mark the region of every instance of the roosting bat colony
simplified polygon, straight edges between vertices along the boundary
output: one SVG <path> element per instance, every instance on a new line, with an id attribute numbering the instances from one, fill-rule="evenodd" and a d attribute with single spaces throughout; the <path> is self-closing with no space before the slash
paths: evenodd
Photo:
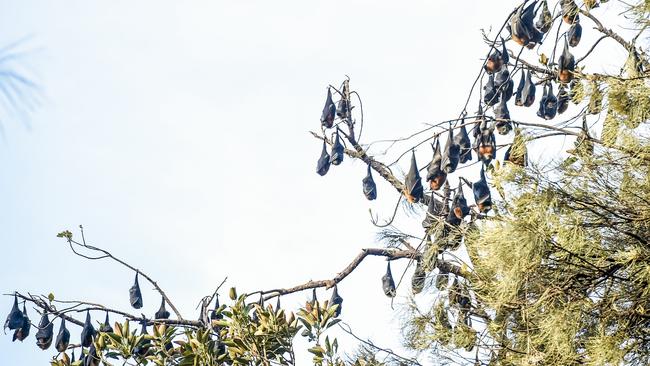
<path id="1" fill-rule="evenodd" d="M 491 40 L 477 78 L 480 82 L 477 112 L 472 116 L 466 115 L 467 103 L 459 118 L 432 126 L 440 130 L 430 134 L 431 158 L 425 162 L 416 160 L 415 146 L 405 151 L 398 159 L 409 159 L 408 169 L 403 177 L 396 177 L 390 166 L 370 155 L 368 145 L 362 144 L 363 118 L 359 96 L 346 79 L 339 87 L 329 86 L 320 119 L 321 133 L 312 133 L 323 145 L 316 166 L 317 175 L 324 176 L 347 157 L 362 160 L 366 171 L 361 183 L 362 193 L 370 201 L 378 198 L 377 176 L 385 180 L 396 189 L 400 201 L 422 208 L 425 216 L 422 222 L 424 232 L 419 246 L 406 243 L 407 251 L 367 252 L 332 280 L 310 282 L 294 288 L 259 292 L 259 301 L 244 306 L 246 320 L 258 325 L 281 314 L 291 339 L 299 330 L 296 319 L 286 320 L 280 309 L 279 296 L 314 288 L 313 298 L 299 316 L 307 328 L 302 334 L 311 340 L 319 338 L 321 329 L 309 322 L 313 312 L 317 324 L 329 313 L 330 320 L 340 315 L 343 301 L 336 285 L 351 272 L 366 255 L 386 256 L 389 260 L 380 284 L 385 295 L 394 299 L 397 291 L 390 260 L 406 258 L 414 262 L 415 269 L 411 279 L 412 294 L 419 294 L 426 286 L 426 277 L 435 273 L 435 287 L 448 290 L 448 304 L 458 310 L 455 324 L 471 328 L 474 311 L 472 295 L 458 269 L 443 260 L 442 255 L 460 247 L 469 228 L 476 229 L 476 221 L 488 217 L 498 210 L 498 201 L 493 202 L 492 189 L 498 189 L 488 179 L 494 168 L 498 148 L 504 147 L 503 164 L 522 170 L 528 166 L 526 127 L 544 130 L 546 122 L 566 112 L 571 101 L 578 103 L 574 96 L 581 91 L 580 66 L 572 51 L 580 42 L 583 30 L 579 19 L 585 11 L 572 0 L 560 0 L 552 14 L 546 0 L 525 1 L 510 14 L 502 30 Z M 227 339 L 233 330 L 223 333 L 225 308 L 215 294 L 204 299 L 202 313 L 198 321 L 185 320 L 162 290 L 146 274 L 117 259 L 103 250 L 73 241 L 70 233 L 64 235 L 74 252 L 74 245 L 101 252 L 101 257 L 91 259 L 111 258 L 135 271 L 134 283 L 128 290 L 132 309 L 141 309 L 144 302 L 138 279 L 150 281 L 162 296 L 160 308 L 151 318 L 134 316 L 102 307 L 94 307 L 85 311 L 83 322 L 56 308 L 52 299 L 14 293 L 12 308 L 3 327 L 13 331 L 13 341 L 25 341 L 33 330 L 36 346 L 45 351 L 54 343 L 56 365 L 98 366 L 107 357 L 115 357 L 106 348 L 104 334 L 122 333 L 122 324 L 110 324 L 109 313 L 123 317 L 128 320 L 141 323 L 138 341 L 120 354 L 123 359 L 134 357 L 140 362 L 151 358 L 154 345 L 146 327 L 161 324 L 205 330 L 204 339 L 214 339 L 212 351 L 221 364 L 245 364 L 245 358 L 233 350 L 244 345 Z M 545 42 L 554 42 L 550 34 L 555 24 L 558 30 L 551 58 L 541 59 L 542 68 L 527 62 L 521 56 Z M 530 108 L 536 101 L 538 121 L 522 122 L 511 119 L 509 107 Z M 174 345 L 170 339 L 161 345 L 165 357 L 186 357 L 191 342 Z M 473 163 L 480 164 L 479 179 L 473 182 L 459 175 L 458 169 Z M 332 296 L 324 309 L 319 307 L 315 292 L 318 287 L 332 289 Z M 40 319 L 37 325 L 30 322 L 27 303 L 35 304 Z M 583 128 L 576 146 L 588 140 L 587 126 L 583 115 Z M 80 339 L 71 339 L 70 324 L 81 327 Z M 278 296 L 278 305 L 265 307 L 264 300 Z M 93 322 L 91 311 L 98 311 L 104 320 Z M 512 136 L 497 146 L 498 136 Z M 280 364 L 293 364 L 294 360 L 281 358 Z M 318 357 L 325 357 L 319 348 L 312 351 Z M 473 341 L 462 347 L 470 351 L 474 346 Z M 177 316 L 172 322 L 166 306 Z M 211 303 L 215 298 L 214 310 L 205 310 Z M 440 310 L 440 317 L 446 319 L 446 310 Z M 458 183 L 449 184 L 455 173 Z M 452 324 L 445 320 L 444 325 L 451 329 Z M 278 351 L 281 356 L 289 351 Z M 55 321 L 59 328 L 55 334 Z"/>

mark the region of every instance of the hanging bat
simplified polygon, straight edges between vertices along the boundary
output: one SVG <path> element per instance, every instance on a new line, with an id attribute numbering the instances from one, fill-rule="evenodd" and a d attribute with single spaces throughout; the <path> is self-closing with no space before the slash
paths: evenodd
<path id="1" fill-rule="evenodd" d="M 494 108 L 495 120 L 496 118 L 495 126 L 499 134 L 504 135 L 508 134 L 512 129 L 512 125 L 510 121 L 510 116 L 508 108 L 505 99 L 502 99 L 500 103 Z"/>
<path id="2" fill-rule="evenodd" d="M 377 188 L 372 176 L 371 172 L 371 168 L 370 164 L 368 164 L 366 177 L 363 178 L 362 183 L 363 192 L 365 196 L 368 200 L 372 200 L 376 199 L 377 195 Z"/>
<path id="3" fill-rule="evenodd" d="M 573 0 L 561 0 L 561 10 L 563 21 L 569 24 L 573 24 L 579 21 L 579 10 L 577 6 Z"/>
<path id="4" fill-rule="evenodd" d="M 547 33 L 550 29 L 552 25 L 552 21 L 553 21 L 551 12 L 549 10 L 548 5 L 546 0 L 542 0 L 541 12 L 539 17 L 535 24 L 536 28 L 543 33 Z"/>
<path id="5" fill-rule="evenodd" d="M 569 52 L 569 48 L 567 40 L 565 39 L 564 47 L 562 53 L 558 59 L 559 72 L 558 77 L 561 83 L 566 83 L 570 82 L 573 78 L 573 73 L 575 70 L 575 59 L 573 55 Z"/>
<path id="6" fill-rule="evenodd" d="M 392 275 L 390 265 L 390 261 L 389 263 L 388 261 L 386 274 L 382 277 L 382 287 L 384 292 L 386 296 L 391 297 L 395 297 L 396 293 L 395 284 Z"/>
<path id="7" fill-rule="evenodd" d="M 489 74 L 492 74 L 499 71 L 503 65 L 507 65 L 509 61 L 509 56 L 506 48 L 505 47 L 505 42 L 502 38 L 501 41 L 502 51 L 494 48 L 488 57 L 484 66 L 484 70 Z"/>
<path id="8" fill-rule="evenodd" d="M 447 175 L 442 168 L 442 155 L 440 149 L 439 140 L 439 136 L 436 136 L 435 145 L 433 143 L 432 146 L 434 152 L 432 160 L 428 166 L 426 179 L 429 183 L 430 189 L 433 190 L 438 190 L 444 183 L 446 179 Z"/>
<path id="9" fill-rule="evenodd" d="M 335 313 L 335 317 L 339 317 L 341 313 L 343 300 L 341 296 L 340 296 L 338 292 L 337 285 L 334 285 L 334 287 L 332 295 L 330 299 L 329 304 L 330 307 L 335 305 L 339 305 Z"/>
<path id="10" fill-rule="evenodd" d="M 45 350 L 49 348 L 52 342 L 53 338 L 53 323 L 49 321 L 48 313 L 44 311 L 39 322 L 38 328 L 39 328 L 35 336 L 37 341 L 37 345 L 40 349 Z"/>
<path id="11" fill-rule="evenodd" d="M 523 97 L 524 88 L 526 80 L 526 75 L 525 70 L 524 72 L 522 68 L 521 76 L 515 93 L 515 105 L 518 106 L 523 106 L 524 104 L 525 99 Z"/>
<path id="12" fill-rule="evenodd" d="M 431 192 L 427 212 L 425 218 L 422 223 L 423 228 L 427 229 L 431 228 L 436 220 L 436 217 L 439 217 L 442 213 L 443 207 L 443 203 L 434 198 L 433 192 Z"/>
<path id="13" fill-rule="evenodd" d="M 420 177 L 414 152 L 412 154 L 410 169 L 405 178 L 405 190 L 403 192 L 409 203 L 416 203 L 420 201 L 423 197 L 423 188 Z"/>
<path id="14" fill-rule="evenodd" d="M 560 114 L 564 113 L 568 108 L 569 102 L 570 101 L 569 94 L 564 84 L 560 84 L 558 91 L 558 95 L 557 112 Z"/>
<path id="15" fill-rule="evenodd" d="M 579 43 L 581 39 L 582 32 L 582 28 L 579 22 L 575 22 L 577 23 L 572 24 L 569 29 L 567 33 L 568 42 L 571 47 L 576 47 Z"/>
<path id="16" fill-rule="evenodd" d="M 332 128 L 336 113 L 336 107 L 332 99 L 331 89 L 328 87 L 327 92 L 327 96 L 324 108 L 323 109 L 321 117 L 321 125 L 326 128 Z"/>
<path id="17" fill-rule="evenodd" d="M 337 130 L 335 140 L 333 145 L 332 146 L 330 162 L 333 165 L 339 165 L 343 161 L 344 155 L 344 148 L 340 140 L 339 132 L 337 128 Z"/>
<path id="18" fill-rule="evenodd" d="M 518 8 L 516 13 L 511 17 L 511 21 L 508 27 L 510 31 L 513 41 L 522 46 L 525 46 L 531 50 L 536 44 L 541 42 L 543 35 L 535 26 L 534 21 L 535 13 L 534 8 L 538 1 L 533 1 L 530 5 L 525 8 L 523 4 Z"/>
<path id="19" fill-rule="evenodd" d="M 342 92 L 342 97 L 338 103 L 336 111 L 337 116 L 342 119 L 347 118 L 350 111 L 349 92 L 348 81 L 346 80 L 343 84 Z"/>
<path id="20" fill-rule="evenodd" d="M 216 296 L 215 306 L 213 311 L 211 312 L 210 317 L 212 327 L 216 330 L 222 329 L 221 328 L 221 327 L 217 322 L 223 319 L 223 315 L 220 308 L 220 302 L 219 304 L 218 293 Z M 279 296 L 278 299 L 279 301 Z"/>
<path id="21" fill-rule="evenodd" d="M 143 357 L 147 356 L 149 353 L 151 345 L 151 340 L 143 337 L 139 343 L 133 348 L 133 354 Z M 149 335 L 146 327 L 147 323 L 146 319 L 144 319 L 140 322 L 141 324 L 141 330 L 140 335 Z M 89 355 L 90 357 L 90 352 Z"/>
<path id="22" fill-rule="evenodd" d="M 493 130 L 493 128 L 488 127 L 487 120 L 483 119 L 480 123 L 479 129 L 480 133 L 476 137 L 474 145 L 474 148 L 480 160 L 482 160 L 484 164 L 489 164 L 494 157 L 496 152 L 496 142 Z"/>
<path id="23" fill-rule="evenodd" d="M 526 76 L 526 80 L 524 84 L 524 88 L 522 92 L 522 99 L 524 107 L 529 107 L 534 104 L 535 99 L 536 89 L 535 84 L 532 79 L 532 74 L 530 70 L 528 70 Z"/>
<path id="24" fill-rule="evenodd" d="M 13 335 L 12 342 L 14 342 L 17 340 L 22 341 L 27 338 L 30 332 L 31 327 L 31 323 L 26 311 L 25 302 L 23 305 L 23 312 L 22 310 L 23 318 L 21 327 L 15 330 Z"/>
<path id="25" fill-rule="evenodd" d="M 497 89 L 501 94 L 501 100 L 507 101 L 511 99 L 513 92 L 514 83 L 510 77 L 509 71 L 506 66 L 502 70 L 495 74 L 494 84 Z"/>
<path id="26" fill-rule="evenodd" d="M 416 268 L 412 277 L 411 284 L 413 294 L 419 294 L 423 289 L 425 285 L 426 274 L 423 266 L 420 260 L 417 260 Z"/>
<path id="27" fill-rule="evenodd" d="M 317 163 L 317 173 L 321 176 L 322 176 L 326 175 L 329 169 L 330 165 L 330 156 L 328 152 L 327 153 L 326 143 L 327 142 L 323 141 L 323 145 L 321 155 Z"/>
<path id="28" fill-rule="evenodd" d="M 444 151 L 442 156 L 441 167 L 445 173 L 449 174 L 453 173 L 456 169 L 459 163 L 460 157 L 460 146 L 454 143 L 453 136 L 453 130 L 450 125 L 447 136 L 447 140 Z"/>
<path id="29" fill-rule="evenodd" d="M 483 100 L 486 105 L 491 106 L 495 105 L 500 99 L 500 95 L 494 81 L 494 75 L 490 75 L 486 83 L 483 88 L 484 92 Z"/>
<path id="30" fill-rule="evenodd" d="M 252 317 L 252 322 L 258 324 L 259 324 L 260 320 L 257 309 L 255 308 L 253 308 Z M 260 297 L 257 304 L 259 305 L 259 307 L 263 309 L 264 307 L 263 297 L 261 293 L 260 292 Z"/>
<path id="31" fill-rule="evenodd" d="M 99 330 L 100 332 L 105 333 L 113 333 L 113 329 L 110 324 L 109 315 L 108 311 L 106 311 L 106 315 L 104 323 L 101 326 Z"/>
<path id="32" fill-rule="evenodd" d="M 553 87 L 551 83 L 548 83 L 548 92 L 545 92 L 546 95 L 544 99 L 543 116 L 544 119 L 549 120 L 553 119 L 557 115 L 558 102 L 557 98 L 553 92 Z"/>
<path id="33" fill-rule="evenodd" d="M 462 186 L 462 182 L 460 179 L 459 182 L 456 193 L 453 199 L 451 209 L 447 217 L 447 223 L 453 226 L 458 226 L 466 215 L 468 215 L 470 211 L 463 193 Z"/>
<path id="34" fill-rule="evenodd" d="M 521 134 L 519 129 L 516 129 L 512 144 L 508 148 L 504 156 L 504 162 L 509 162 L 515 165 L 522 167 L 527 167 L 527 150 L 524 139 Z"/>
<path id="35" fill-rule="evenodd" d="M 135 280 L 133 286 L 129 289 L 130 301 L 131 304 L 133 308 L 138 309 L 142 308 L 143 304 L 142 296 L 138 281 L 138 277 L 139 273 L 137 270 L 136 273 Z"/>
<path id="36" fill-rule="evenodd" d="M 91 322 L 91 318 L 88 310 L 85 322 L 82 329 L 81 336 L 81 345 L 84 347 L 88 347 L 92 344 L 94 335 L 96 333 L 94 328 Z"/>
<path id="37" fill-rule="evenodd" d="M 277 300 L 275 309 L 277 313 L 281 308 L 281 301 L 280 303 L 281 296 L 277 296 Z"/>
<path id="38" fill-rule="evenodd" d="M 97 353 L 97 351 L 94 344 L 92 344 L 89 349 L 87 355 L 86 355 L 82 364 L 84 366 L 99 366 L 100 364 L 100 358 Z M 149 342 L 148 339 L 147 342 Z"/>
<path id="39" fill-rule="evenodd" d="M 484 170 L 484 166 L 482 166 L 480 173 L 480 180 L 472 184 L 472 189 L 476 205 L 480 213 L 486 213 L 492 208 L 491 193 L 489 187 L 486 180 Z"/>
<path id="40" fill-rule="evenodd" d="M 65 323 L 65 318 L 61 317 L 61 322 L 60 327 L 55 343 L 55 347 L 58 352 L 64 352 L 68 347 L 70 339 L 70 333 L 68 329 L 66 328 Z"/>
<path id="41" fill-rule="evenodd" d="M 467 162 L 472 160 L 471 149 L 472 151 L 471 145 L 471 141 L 468 135 L 465 124 L 465 120 L 462 119 L 459 131 L 454 137 L 454 143 L 460 147 L 459 154 L 460 159 L 459 163 L 463 164 Z"/>
<path id="42" fill-rule="evenodd" d="M 165 304 L 165 300 L 163 297 L 161 303 L 159 310 L 155 313 L 155 318 L 158 319 L 169 319 L 170 315 L 170 314 L 166 309 Z"/>
<path id="43" fill-rule="evenodd" d="M 4 328 L 9 328 L 10 330 L 14 330 L 20 328 L 23 324 L 23 313 L 19 310 L 18 304 L 17 295 L 14 295 L 14 302 L 12 308 L 5 321 Z"/>

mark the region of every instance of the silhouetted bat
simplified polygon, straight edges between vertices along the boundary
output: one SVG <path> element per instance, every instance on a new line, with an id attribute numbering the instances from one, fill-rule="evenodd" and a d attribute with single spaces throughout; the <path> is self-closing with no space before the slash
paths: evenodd
<path id="1" fill-rule="evenodd" d="M 513 142 L 508 148 L 504 156 L 504 162 L 509 162 L 518 166 L 523 167 L 527 166 L 527 151 L 525 143 L 522 137 L 519 129 L 516 129 L 514 138 Z"/>
<path id="2" fill-rule="evenodd" d="M 259 315 L 258 312 L 256 308 L 253 309 L 252 321 L 255 323 L 259 323 L 260 321 Z M 263 309 L 264 307 L 263 297 L 261 293 L 260 292 L 260 296 L 257 305 L 258 303 L 259 307 Z"/>
<path id="3" fill-rule="evenodd" d="M 462 181 L 459 180 L 459 182 L 456 193 L 453 199 L 451 209 L 447 217 L 447 221 L 450 225 L 455 226 L 459 225 L 464 217 L 469 214 L 470 211 L 463 193 L 462 186 Z"/>
<path id="4" fill-rule="evenodd" d="M 484 92 L 483 100 L 486 105 L 492 106 L 499 102 L 500 96 L 494 82 L 494 75 L 490 75 L 486 83 L 483 88 Z"/>
<path id="5" fill-rule="evenodd" d="M 410 169 L 405 178 L 405 189 L 404 193 L 407 199 L 411 203 L 416 203 L 420 201 L 423 197 L 423 188 L 420 177 L 414 152 L 412 154 Z"/>
<path id="6" fill-rule="evenodd" d="M 162 298 L 161 303 L 159 310 L 155 313 L 155 318 L 158 319 L 167 319 L 170 317 L 170 313 L 166 310 L 165 305 L 165 300 L 166 299 Z"/>
<path id="7" fill-rule="evenodd" d="M 14 302 L 11 310 L 7 317 L 5 322 L 4 327 L 13 330 L 20 328 L 23 324 L 23 313 L 19 310 L 18 304 L 17 295 L 14 295 Z"/>
<path id="8" fill-rule="evenodd" d="M 506 66 L 502 70 L 495 74 L 494 83 L 496 88 L 501 94 L 501 100 L 506 101 L 510 100 L 513 94 L 514 83 L 510 77 L 509 71 Z"/>
<path id="9" fill-rule="evenodd" d="M 68 329 L 66 328 L 65 323 L 65 318 L 61 317 L 61 322 L 60 327 L 55 343 L 55 347 L 58 352 L 64 352 L 68 347 L 70 339 L 70 333 Z"/>
<path id="10" fill-rule="evenodd" d="M 471 149 L 472 151 L 471 141 L 468 135 L 465 124 L 465 120 L 463 119 L 458 133 L 454 137 L 454 143 L 460 147 L 459 157 L 460 155 L 460 163 L 463 164 L 467 162 L 472 160 Z"/>
<path id="11" fill-rule="evenodd" d="M 577 23 L 572 24 L 569 29 L 567 33 L 568 42 L 571 47 L 576 47 L 579 43 L 581 39 L 582 32 L 582 28 L 579 22 L 575 22 Z"/>
<path id="12" fill-rule="evenodd" d="M 133 353 L 142 357 L 144 357 L 148 355 L 150 350 L 151 345 L 151 341 L 149 339 L 143 338 L 136 347 L 133 348 Z M 144 319 L 140 322 L 141 324 L 141 330 L 140 335 L 148 335 L 148 333 L 146 327 L 147 323 L 146 319 Z"/>
<path id="13" fill-rule="evenodd" d="M 560 84 L 558 92 L 558 103 L 557 112 L 560 114 L 564 113 L 568 108 L 569 102 L 570 101 L 569 94 L 564 84 Z"/>
<path id="14" fill-rule="evenodd" d="M 82 329 L 81 336 L 81 345 L 84 347 L 89 347 L 93 342 L 93 338 L 96 332 L 92 324 L 90 315 L 88 310 L 85 322 Z"/>
<path id="15" fill-rule="evenodd" d="M 332 146 L 331 154 L 330 163 L 335 166 L 341 164 L 344 158 L 344 147 L 341 143 L 338 128 L 337 130 L 335 140 L 333 145 Z"/>
<path id="16" fill-rule="evenodd" d="M 388 261 L 386 274 L 382 277 L 382 287 L 384 292 L 386 296 L 391 297 L 395 297 L 396 293 L 395 284 L 392 275 L 390 265 L 390 261 L 389 263 Z"/>
<path id="17" fill-rule="evenodd" d="M 496 121 L 495 126 L 499 134 L 504 135 L 508 134 L 512 129 L 512 125 L 510 121 L 510 116 L 508 108 L 504 99 L 494 108 L 495 117 Z"/>
<path id="18" fill-rule="evenodd" d="M 476 113 L 477 116 L 472 129 L 473 137 L 475 138 L 481 134 L 481 123 L 485 118 L 481 103 L 479 103 L 478 110 Z"/>
<path id="19" fill-rule="evenodd" d="M 526 74 L 526 78 L 523 89 L 522 93 L 522 97 L 523 105 L 526 107 L 532 106 L 535 100 L 536 88 L 534 83 L 532 80 L 532 75 L 529 69 Z"/>
<path id="20" fill-rule="evenodd" d="M 524 9 L 524 3 L 518 8 L 516 13 L 511 18 L 511 22 L 508 26 L 513 40 L 518 44 L 522 46 L 526 46 L 528 49 L 533 48 L 536 44 L 541 42 L 543 35 L 534 25 L 534 21 L 535 13 L 534 8 L 537 2 L 538 1 L 534 1 Z"/>
<path id="21" fill-rule="evenodd" d="M 579 10 L 577 6 L 573 0 L 561 0 L 561 7 L 562 17 L 565 23 L 572 24 L 579 21 Z"/>
<path id="22" fill-rule="evenodd" d="M 339 295 L 337 287 L 335 284 L 332 295 L 330 299 L 329 306 L 339 305 L 335 313 L 335 317 L 337 317 L 341 314 L 343 298 Z"/>
<path id="23" fill-rule="evenodd" d="M 493 50 L 488 57 L 486 62 L 484 66 L 484 70 L 489 74 L 492 74 L 499 71 L 503 65 L 507 65 L 509 61 L 509 56 L 505 47 L 505 43 L 503 39 L 501 39 L 502 51 L 495 48 Z"/>
<path id="24" fill-rule="evenodd" d="M 371 168 L 370 164 L 368 164 L 366 177 L 363 178 L 362 182 L 363 192 L 365 196 L 368 200 L 372 200 L 376 199 L 377 195 L 377 188 L 372 176 L 371 172 Z"/>
<path id="25" fill-rule="evenodd" d="M 94 344 L 92 344 L 89 349 L 87 354 L 84 359 L 83 366 L 99 366 L 100 362 L 100 358 L 97 353 L 97 351 Z"/>
<path id="26" fill-rule="evenodd" d="M 328 152 L 327 151 L 326 143 L 327 142 L 323 141 L 323 145 L 321 155 L 317 163 L 317 172 L 320 176 L 324 176 L 328 172 L 330 165 L 330 156 Z"/>
<path id="27" fill-rule="evenodd" d="M 348 83 L 346 81 L 343 85 L 342 92 L 341 92 L 343 96 L 342 97 L 338 104 L 336 112 L 337 116 L 341 118 L 346 118 L 350 109 L 349 102 L 347 98 L 349 97 Z"/>
<path id="28" fill-rule="evenodd" d="M 440 189 L 446 180 L 447 174 L 442 168 L 442 155 L 440 150 L 439 137 L 440 136 L 436 136 L 435 145 L 433 143 L 432 146 L 434 152 L 432 160 L 428 166 L 426 179 L 429 183 L 430 189 L 432 190 L 436 190 Z"/>
<path id="29" fill-rule="evenodd" d="M 130 298 L 130 302 L 133 308 L 138 309 L 142 308 L 143 304 L 142 296 L 138 281 L 138 278 L 139 272 L 136 272 L 135 281 L 133 285 L 129 290 Z"/>
<path id="30" fill-rule="evenodd" d="M 547 33 L 550 29 L 552 25 L 552 15 L 549 10 L 548 5 L 546 0 L 542 0 L 541 12 L 539 17 L 535 24 L 538 30 L 543 33 Z"/>
<path id="31" fill-rule="evenodd" d="M 321 124 L 326 128 L 332 128 L 336 113 L 336 107 L 332 99 L 331 89 L 328 87 L 327 92 L 327 96 L 325 104 L 322 112 L 321 119 Z"/>
<path id="32" fill-rule="evenodd" d="M 110 324 L 109 315 L 108 311 L 106 311 L 106 315 L 104 323 L 101 326 L 99 330 L 100 332 L 105 333 L 113 333 L 113 329 L 111 325 Z"/>
<path id="33" fill-rule="evenodd" d="M 475 202 L 480 213 L 487 213 L 491 208 L 492 204 L 491 197 L 491 193 L 485 177 L 484 166 L 482 166 L 480 173 L 480 179 L 472 185 L 472 189 L 475 201 Z"/>
<path id="34" fill-rule="evenodd" d="M 552 84 L 548 83 L 544 88 L 544 93 L 540 101 L 539 111 L 537 111 L 537 115 L 547 120 L 550 120 L 554 118 L 557 112 L 558 102 L 557 98 L 554 94 Z"/>
<path id="35" fill-rule="evenodd" d="M 575 70 L 575 59 L 573 55 L 569 52 L 569 48 L 567 40 L 565 39 L 564 47 L 562 53 L 558 59 L 559 73 L 558 77 L 561 83 L 566 83 L 570 82 L 573 78 L 573 73 Z"/>
<path id="36" fill-rule="evenodd" d="M 523 96 L 524 88 L 526 80 L 526 75 L 525 71 L 522 70 L 521 75 L 515 94 L 515 105 L 518 106 L 523 106 L 524 104 L 524 100 Z"/>
<path id="37" fill-rule="evenodd" d="M 439 217 L 442 213 L 443 206 L 441 202 L 434 198 L 433 191 L 431 194 L 429 201 L 427 212 L 425 218 L 422 223 L 423 227 L 428 230 L 434 223 L 437 217 Z"/>
<path id="38" fill-rule="evenodd" d="M 453 136 L 453 130 L 450 126 L 447 136 L 447 140 L 444 151 L 442 157 L 441 166 L 442 170 L 449 174 L 453 173 L 456 169 L 458 165 L 460 158 L 460 146 L 454 143 Z"/>
<path id="39" fill-rule="evenodd" d="M 22 310 L 23 318 L 21 327 L 15 330 L 13 335 L 12 342 L 18 340 L 22 342 L 23 340 L 27 338 L 30 332 L 31 327 L 31 323 L 29 318 L 27 314 L 25 304 L 23 304 L 23 312 Z"/>
<path id="40" fill-rule="evenodd" d="M 496 142 L 495 137 L 493 132 L 493 128 L 488 127 L 487 120 L 483 119 L 480 123 L 479 128 L 479 135 L 477 135 L 474 145 L 474 149 L 476 150 L 478 157 L 482 160 L 484 164 L 489 164 L 494 157 L 496 152 Z"/>
<path id="41" fill-rule="evenodd" d="M 37 345 L 40 349 L 45 350 L 49 348 L 52 342 L 53 338 L 53 323 L 49 321 L 48 313 L 44 311 L 39 322 L 38 328 L 39 328 L 35 336 L 37 341 Z"/>
<path id="42" fill-rule="evenodd" d="M 411 281 L 412 290 L 414 294 L 419 294 L 423 290 L 425 283 L 426 274 L 420 260 L 417 260 L 416 268 L 412 277 L 412 283 Z"/>

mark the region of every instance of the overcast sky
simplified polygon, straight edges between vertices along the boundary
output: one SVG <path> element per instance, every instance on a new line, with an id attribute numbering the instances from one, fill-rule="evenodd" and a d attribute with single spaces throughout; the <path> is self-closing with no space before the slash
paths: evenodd
<path id="1" fill-rule="evenodd" d="M 307 132 L 319 130 L 319 119 L 328 83 L 339 85 L 346 75 L 363 98 L 365 117 L 363 142 L 405 136 L 433 122 L 457 117 L 485 54 L 480 29 L 498 28 L 517 1 L 410 1 L 72 1 L 0 1 L 0 45 L 26 38 L 16 49 L 23 52 L 19 65 L 40 85 L 38 108 L 30 115 L 7 115 L 1 121 L 4 139 L 0 144 L 1 245 L 0 290 L 4 294 L 17 290 L 40 294 L 54 293 L 58 299 L 83 299 L 129 310 L 128 291 L 135 274 L 109 261 L 88 261 L 72 255 L 64 241 L 55 237 L 58 232 L 84 225 L 88 242 L 107 249 L 154 277 L 189 318 L 195 318 L 197 302 L 228 275 L 227 287 L 236 285 L 241 292 L 291 286 L 311 280 L 331 278 L 365 247 L 379 247 L 367 209 L 388 217 L 398 195 L 388 184 L 378 183 L 379 201 L 367 202 L 360 189 L 366 166 L 347 160 L 321 178 L 314 171 L 322 145 Z M 359 335 L 399 350 L 399 314 L 380 290 L 385 261 L 372 257 L 338 287 L 344 299 L 342 316 Z M 33 334 L 23 343 L 11 344 L 11 333 L 0 337 L 0 356 L 4 365 L 45 365 L 55 350 L 40 351 L 35 345 Z M 159 296 L 143 281 L 144 311 L 150 317 L 159 306 Z M 310 295 L 305 292 L 282 301 L 287 308 L 295 308 Z M 585 37 L 575 54 L 584 53 L 595 32 L 585 26 Z M 511 108 L 513 118 L 534 118 L 534 111 Z M 11 306 L 11 297 L 1 297 L 0 308 L 3 318 Z M 428 145 L 417 150 L 422 165 L 431 156 Z M 414 216 L 401 219 L 417 229 L 422 218 Z M 619 58 L 624 52 L 610 43 L 603 47 Z M 404 287 L 394 304 L 397 310 L 409 291 Z M 340 338 L 346 351 L 355 347 L 347 337 Z M 394 273 L 401 274 L 405 263 L 395 264 Z M 28 311 L 33 322 L 39 321 L 35 310 Z M 468 171 L 467 178 L 476 179 L 477 171 Z"/>

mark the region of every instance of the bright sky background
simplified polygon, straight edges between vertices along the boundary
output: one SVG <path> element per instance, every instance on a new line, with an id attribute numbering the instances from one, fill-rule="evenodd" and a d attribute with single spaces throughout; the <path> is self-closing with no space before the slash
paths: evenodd
<path id="1" fill-rule="evenodd" d="M 72 255 L 64 241 L 55 237 L 56 233 L 84 225 L 88 242 L 103 247 L 154 277 L 189 319 L 195 317 L 198 299 L 212 292 L 225 276 L 241 291 L 287 287 L 315 279 L 331 278 L 365 247 L 378 247 L 367 209 L 388 217 L 397 196 L 390 186 L 379 182 L 379 201 L 367 202 L 360 189 L 366 166 L 348 159 L 321 178 L 314 171 L 322 145 L 307 132 L 317 129 L 328 83 L 337 85 L 349 74 L 353 88 L 362 94 L 365 115 L 364 142 L 407 135 L 423 127 L 425 123 L 457 117 L 486 52 L 479 29 L 498 28 L 518 1 L 409 1 L 189 1 L 0 1 L 0 6 L 0 45 L 31 36 L 17 48 L 25 52 L 20 61 L 42 88 L 40 106 L 27 118 L 3 118 L 4 139 L 0 144 L 1 194 L 0 239 L 3 254 L 0 269 L 0 290 L 4 294 L 17 290 L 40 294 L 54 293 L 58 299 L 83 299 L 129 310 L 128 291 L 135 274 L 109 261 L 88 261 Z M 380 345 L 399 349 L 399 311 L 393 311 L 379 284 L 386 262 L 372 257 L 338 287 L 344 299 L 343 317 L 359 335 L 370 338 Z M 11 344 L 11 333 L 0 337 L 0 356 L 4 365 L 46 365 L 55 350 L 41 351 L 35 346 L 34 331 L 24 343 Z M 145 312 L 150 317 L 159 305 L 160 297 L 143 281 Z M 311 294 L 303 293 L 283 300 L 284 307 L 295 308 Z M 584 53 L 595 33 L 588 27 L 575 55 Z M 511 106 L 513 118 L 532 118 L 536 106 L 527 111 Z M 2 322 L 11 306 L 11 297 L 1 297 Z M 423 165 L 431 155 L 426 145 L 417 151 Z M 624 58 L 624 51 L 607 40 L 609 52 Z M 340 342 L 350 351 L 355 345 L 342 336 Z M 395 303 L 403 302 L 408 289 L 404 287 Z M 421 217 L 410 217 L 413 226 L 418 228 Z M 393 266 L 397 276 L 404 267 L 402 263 Z M 38 315 L 31 309 L 31 321 L 38 322 Z M 478 174 L 471 170 L 466 177 L 475 180 Z M 321 299 L 331 295 L 320 290 Z"/>

